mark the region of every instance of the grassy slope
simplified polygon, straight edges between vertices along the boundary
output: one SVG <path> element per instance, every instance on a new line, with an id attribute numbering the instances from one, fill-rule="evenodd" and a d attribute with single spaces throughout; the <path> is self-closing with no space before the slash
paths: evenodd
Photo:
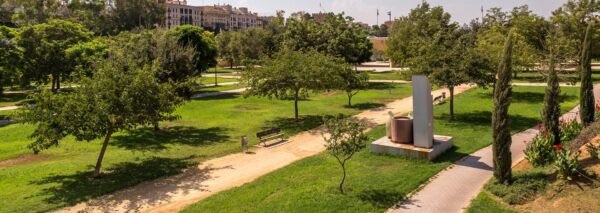
<path id="1" fill-rule="evenodd" d="M 329 93 L 312 97 L 300 103 L 300 113 L 306 121 L 301 125 L 292 124 L 289 118 L 293 116 L 293 101 L 270 100 L 266 98 L 242 98 L 238 95 L 226 95 L 204 99 L 194 100 L 184 105 L 176 111 L 183 119 L 161 125 L 170 127 L 168 131 L 156 133 L 148 129 L 142 129 L 128 133 L 120 133 L 115 136 L 107 150 L 103 165 L 106 175 L 100 180 L 88 180 L 100 148 L 100 141 L 84 142 L 74 142 L 72 138 L 68 138 L 57 147 L 44 151 L 40 155 L 31 157 L 28 162 L 14 166 L 0 168 L 0 212 L 46 211 L 74 204 L 151 179 L 177 173 L 182 169 L 207 159 L 239 151 L 239 138 L 243 135 L 249 135 L 252 143 L 257 143 L 254 134 L 264 127 L 279 126 L 289 135 L 299 131 L 313 128 L 320 124 L 320 115 L 343 113 L 352 114 L 360 112 L 360 108 L 347 108 L 343 106 L 346 102 L 345 95 L 338 93 Z M 25 125 L 12 125 L 0 128 L 0 161 L 29 153 L 26 145 L 32 141 L 26 137 L 32 133 L 33 127 Z M 360 92 L 353 100 L 358 107 L 373 107 L 403 97 L 409 96 L 411 92 L 409 85 L 393 85 L 392 93 L 388 93 L 383 84 L 377 84 L 372 90 Z"/>
<path id="2" fill-rule="evenodd" d="M 455 148 L 434 162 L 429 162 L 403 158 L 373 155 L 366 149 L 357 154 L 349 163 L 349 177 L 346 187 L 348 191 L 346 195 L 342 195 L 336 190 L 340 175 L 340 171 L 336 161 L 325 153 L 304 159 L 284 168 L 269 174 L 251 183 L 217 194 L 191 206 L 185 212 L 297 212 L 381 212 L 390 207 L 429 178 L 448 166 L 452 162 L 491 143 L 491 99 L 489 90 L 476 89 L 457 96 L 456 103 L 457 122 L 448 122 L 448 105 L 435 106 L 435 133 L 454 136 Z M 516 87 L 510 112 L 512 119 L 512 130 L 516 132 L 533 126 L 538 120 L 539 111 L 542 107 L 544 87 Z M 577 104 L 578 88 L 564 88 L 566 102 L 562 104 L 562 110 L 566 111 Z M 371 141 L 384 136 L 384 129 L 380 126 L 369 133 Z"/>
<path id="3" fill-rule="evenodd" d="M 492 198 L 489 194 L 485 192 L 481 192 L 472 202 L 470 207 L 468 208 L 466 212 L 469 213 L 480 213 L 484 212 L 489 213 L 513 213 L 518 212 L 511 209 L 500 202 L 497 201 Z"/>
<path id="4" fill-rule="evenodd" d="M 369 74 L 370 79 L 373 80 L 410 80 L 410 76 L 403 75 L 402 72 L 404 71 L 393 71 L 389 72 L 383 72 L 379 73 L 371 72 Z"/>
<path id="5" fill-rule="evenodd" d="M 20 94 L 4 94 L 0 95 L 0 107 L 12 106 L 17 105 L 21 103 L 26 100 L 27 96 L 27 94 L 22 94 L 18 93 Z"/>
<path id="6" fill-rule="evenodd" d="M 527 72 L 525 73 L 521 72 L 517 74 L 517 78 L 513 79 L 514 82 L 526 82 L 545 83 L 546 81 L 545 76 L 538 72 Z M 580 82 L 580 78 L 578 74 L 575 72 L 571 73 L 563 73 L 559 74 L 560 81 L 563 82 Z M 592 77 L 594 82 L 596 82 L 600 81 L 600 70 L 593 70 Z"/>
<path id="7" fill-rule="evenodd" d="M 199 83 L 203 85 L 214 85 L 215 81 L 215 78 L 213 77 L 201 77 L 198 82 Z M 237 82 L 239 81 L 238 79 L 224 78 L 219 78 L 218 76 L 217 81 L 219 83 L 233 82 Z"/>

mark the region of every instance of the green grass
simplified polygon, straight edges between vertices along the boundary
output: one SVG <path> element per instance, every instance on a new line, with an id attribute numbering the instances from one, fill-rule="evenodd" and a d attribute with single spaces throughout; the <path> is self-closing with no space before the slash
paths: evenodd
<path id="1" fill-rule="evenodd" d="M 512 80 L 517 83 L 529 82 L 538 83 L 545 83 L 546 81 L 546 73 L 543 74 L 538 72 L 519 72 L 518 74 L 517 72 L 517 77 Z M 559 76 L 559 80 L 562 82 L 568 83 L 572 82 L 576 83 L 580 82 L 580 78 L 577 72 L 571 72 L 569 73 L 560 73 Z M 593 70 L 592 77 L 593 81 L 595 82 L 599 82 L 600 80 L 600 70 Z"/>
<path id="2" fill-rule="evenodd" d="M 513 183 L 509 186 L 500 183 L 493 178 L 485 187 L 485 190 L 496 196 L 500 197 L 506 203 L 511 205 L 518 204 L 523 204 L 528 201 L 529 201 L 538 193 L 544 190 L 546 186 L 551 182 L 548 177 L 553 171 L 549 168 L 535 168 L 531 170 L 514 172 Z"/>
<path id="3" fill-rule="evenodd" d="M 189 167 L 208 159 L 240 151 L 239 140 L 242 135 L 248 135 L 254 145 L 257 141 L 254 134 L 264 128 L 278 126 L 288 135 L 317 127 L 321 122 L 321 116 L 342 113 L 347 115 L 359 113 L 364 108 L 380 106 L 387 102 L 412 95 L 410 85 L 373 84 L 373 88 L 359 93 L 354 99 L 355 108 L 345 107 L 346 99 L 344 94 L 332 92 L 313 96 L 306 100 L 300 102 L 300 110 L 303 120 L 300 124 L 292 122 L 293 112 L 293 101 L 274 100 L 253 97 L 245 99 L 237 95 L 225 95 L 191 101 L 180 107 L 176 113 L 182 116 L 181 120 L 161 124 L 170 129 L 159 132 L 155 132 L 148 128 L 116 134 L 108 147 L 103 163 L 104 177 L 98 180 L 89 179 L 100 148 L 100 141 L 84 142 L 76 142 L 70 137 L 61 142 L 59 146 L 47 150 L 36 156 L 30 156 L 26 161 L 17 165 L 0 167 L 0 212 L 43 212 L 78 203 L 149 180 L 178 173 L 181 169 Z M 33 126 L 17 124 L 0 128 L 0 161 L 31 153 L 26 146 L 32 141 L 28 137 L 33 131 Z M 387 87 L 392 87 L 390 94 Z"/>
<path id="4" fill-rule="evenodd" d="M 0 97 L 0 107 L 14 106 L 16 105 L 23 104 L 26 100 L 28 95 L 23 93 L 13 93 L 9 94 L 1 94 Z"/>
<path id="5" fill-rule="evenodd" d="M 348 164 L 349 179 L 346 186 L 347 194 L 343 195 L 336 190 L 341 173 L 337 162 L 325 153 L 304 159 L 264 176 L 251 183 L 219 193 L 189 207 L 184 212 L 348 212 L 382 212 L 389 208 L 431 177 L 457 160 L 473 152 L 491 144 L 491 114 L 492 102 L 490 90 L 475 89 L 457 96 L 455 105 L 456 121 L 449 122 L 448 104 L 439 105 L 434 108 L 436 134 L 449 135 L 454 137 L 455 147 L 435 161 L 430 162 L 397 157 L 373 155 L 368 149 L 361 151 Z M 513 133 L 536 125 L 543 103 L 544 87 L 515 87 L 510 111 Z M 565 112 L 578 104 L 578 88 L 563 88 L 565 102 L 560 107 Z M 383 127 L 379 127 L 368 133 L 372 141 L 385 135 Z"/>
<path id="6" fill-rule="evenodd" d="M 471 202 L 471 206 L 467 209 L 466 213 L 515 213 L 518 211 L 513 210 L 509 207 L 505 205 L 500 202 L 493 199 L 488 193 L 484 192 L 480 192 L 476 198 Z"/>
<path id="7" fill-rule="evenodd" d="M 199 83 L 203 85 L 214 85 L 215 81 L 215 78 L 213 77 L 201 77 L 198 82 Z M 234 82 L 238 82 L 239 80 L 240 79 L 223 78 L 217 77 L 217 82 L 220 83 Z"/>
<path id="8" fill-rule="evenodd" d="M 371 80 L 411 80 L 410 77 L 403 73 L 406 73 L 406 71 L 392 71 L 390 72 L 381 72 L 377 73 L 373 72 L 369 72 L 370 81 Z"/>

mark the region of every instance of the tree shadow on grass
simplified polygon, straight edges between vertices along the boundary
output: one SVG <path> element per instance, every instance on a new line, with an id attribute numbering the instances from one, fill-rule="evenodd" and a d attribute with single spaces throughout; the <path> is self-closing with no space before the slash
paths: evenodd
<path id="1" fill-rule="evenodd" d="M 225 93 L 217 95 L 204 97 L 203 97 L 191 99 L 194 101 L 203 101 L 216 100 L 220 100 L 235 99 L 241 97 L 242 95 L 238 93 Z M 204 91 L 199 93 L 200 94 L 204 94 L 208 93 L 219 92 L 217 91 Z"/>
<path id="2" fill-rule="evenodd" d="M 85 171 L 81 171 L 70 174 L 64 174 L 45 177 L 40 180 L 30 182 L 30 184 L 42 185 L 46 186 L 40 194 L 33 196 L 45 197 L 44 201 L 50 204 L 62 206 L 69 206 L 125 188 L 133 186 L 145 181 L 152 180 L 157 178 L 181 173 L 182 169 L 188 168 L 195 164 L 189 161 L 196 156 L 191 156 L 186 158 L 164 158 L 154 157 L 143 160 L 139 162 L 123 162 L 110 166 L 105 169 L 101 178 L 94 179 L 90 178 L 93 171 L 92 165 Z M 166 198 L 167 194 L 161 195 L 156 194 L 153 200 L 162 200 Z M 141 205 L 141 203 L 136 204 L 135 199 L 141 197 L 136 197 L 131 195 L 132 205 Z M 110 208 L 110 205 L 105 206 Z"/>
<path id="3" fill-rule="evenodd" d="M 124 135 L 114 136 L 111 142 L 115 146 L 129 150 L 137 150 L 156 151 L 166 149 L 168 144 L 175 144 L 193 146 L 204 146 L 228 141 L 230 138 L 228 134 L 229 129 L 221 127 L 215 127 L 204 129 L 200 129 L 192 127 L 180 126 L 172 127 L 167 130 L 155 131 L 151 128 L 142 128 L 131 131 Z"/>
<path id="4" fill-rule="evenodd" d="M 368 88 L 370 90 L 390 90 L 395 88 L 396 87 L 392 84 L 388 83 L 378 83 L 370 82 Z"/>
<path id="5" fill-rule="evenodd" d="M 363 201 L 368 202 L 377 207 L 382 208 L 382 207 L 387 208 L 394 205 L 398 200 L 404 199 L 405 195 L 404 193 L 398 192 L 391 189 L 368 189 L 363 191 L 358 194 L 359 199 Z"/>
<path id="6" fill-rule="evenodd" d="M 368 103 L 363 103 L 353 104 L 352 106 L 348 106 L 346 105 L 343 107 L 348 108 L 360 110 L 366 110 L 379 108 L 387 106 L 384 104 L 380 103 L 366 102 Z"/>
<path id="7" fill-rule="evenodd" d="M 298 132 L 307 131 L 316 128 L 322 125 L 326 116 L 316 115 L 306 115 L 300 117 L 300 122 L 298 122 L 293 118 L 277 118 L 273 120 L 266 122 L 265 126 L 261 129 L 277 128 L 286 133 L 287 137 Z"/>

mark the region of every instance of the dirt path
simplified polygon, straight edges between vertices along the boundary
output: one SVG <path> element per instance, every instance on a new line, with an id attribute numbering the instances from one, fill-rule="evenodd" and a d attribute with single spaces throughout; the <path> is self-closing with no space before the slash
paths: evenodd
<path id="1" fill-rule="evenodd" d="M 319 129 L 303 132 L 289 138 L 289 143 L 270 148 L 257 148 L 250 154 L 238 153 L 206 161 L 195 168 L 189 169 L 181 174 L 143 183 L 131 188 L 122 190 L 60 211 L 61 212 L 134 212 L 138 211 L 147 212 L 175 212 L 218 192 L 242 185 L 252 181 L 259 177 L 286 166 L 296 161 L 319 153 L 324 151 L 324 143 Z M 383 124 L 388 117 L 387 111 L 391 111 L 397 114 L 403 114 L 412 111 L 412 96 L 388 104 L 384 107 L 363 112 L 357 115 L 356 118 L 368 120 L 372 125 Z M 456 93 L 461 93 L 471 88 L 470 86 L 460 86 L 455 89 Z M 433 96 L 439 96 L 443 92 L 448 93 L 447 89 L 432 91 Z"/>
<path id="2" fill-rule="evenodd" d="M 492 157 L 492 149 L 490 145 L 456 162 L 450 167 L 435 175 L 434 179 L 407 200 L 402 201 L 392 208 L 387 212 L 447 212 L 451 213 L 464 211 L 479 192 L 486 182 L 493 176 Z M 526 146 L 525 141 L 530 141 L 540 132 L 534 127 L 513 135 L 511 148 L 513 167 L 525 158 L 523 151 Z M 577 118 L 578 107 L 561 117 L 561 119 L 569 120 Z M 600 86 L 596 85 L 594 91 L 596 97 L 600 97 Z"/>

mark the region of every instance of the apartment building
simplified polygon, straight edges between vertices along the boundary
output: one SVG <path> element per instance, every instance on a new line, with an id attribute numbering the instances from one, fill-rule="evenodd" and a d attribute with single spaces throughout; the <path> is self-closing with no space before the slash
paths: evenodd
<path id="1" fill-rule="evenodd" d="M 194 6 L 188 5 L 186 0 L 166 0 L 167 7 L 166 26 L 169 29 L 177 26 L 186 24 L 219 30 L 233 30 L 263 27 L 264 23 L 259 17 L 257 13 L 253 13 L 244 7 L 237 8 L 230 5 L 198 6 Z"/>

